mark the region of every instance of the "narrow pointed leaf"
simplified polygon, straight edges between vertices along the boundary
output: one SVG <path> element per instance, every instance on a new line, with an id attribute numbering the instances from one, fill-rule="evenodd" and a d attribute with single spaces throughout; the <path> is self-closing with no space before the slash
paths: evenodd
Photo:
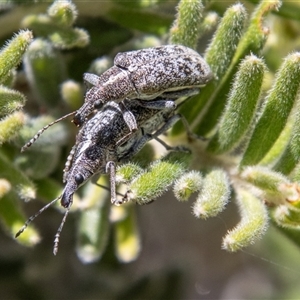
<path id="1" fill-rule="evenodd" d="M 199 113 L 209 101 L 214 101 L 216 90 L 217 86 L 228 69 L 242 34 L 246 17 L 246 12 L 242 4 L 238 4 L 227 9 L 224 16 L 220 21 L 218 28 L 206 52 L 204 57 L 211 68 L 214 75 L 214 80 L 208 84 L 205 88 L 202 89 L 199 95 L 192 97 L 181 109 L 182 114 L 186 116 L 190 124 L 194 120 L 194 125 L 200 122 L 200 117 L 202 117 Z M 174 135 L 182 132 L 183 128 L 181 124 L 177 124 L 173 130 Z M 213 100 L 209 98 L 213 96 Z M 218 90 L 221 86 L 219 84 Z"/>
<path id="2" fill-rule="evenodd" d="M 233 229 L 228 231 L 227 235 L 223 239 L 222 248 L 228 251 L 234 252 L 248 246 L 252 244 L 264 234 L 268 225 L 268 215 L 267 210 L 265 206 L 262 201 L 247 191 L 242 189 L 236 190 L 237 196 L 237 202 L 241 216 L 241 220 L 237 226 Z"/>
<path id="3" fill-rule="evenodd" d="M 13 112 L 22 108 L 25 103 L 26 99 L 24 95 L 17 91 L 13 90 L 10 89 L 3 86 L 0 86 L 0 118 L 8 115 L 13 113 Z"/>
<path id="4" fill-rule="evenodd" d="M 292 130 L 290 140 L 282 155 L 279 160 L 274 167 L 274 170 L 281 172 L 285 174 L 289 174 L 296 166 L 299 162 L 300 158 L 300 113 L 298 108 L 295 118 L 295 121 Z"/>
<path id="5" fill-rule="evenodd" d="M 28 46 L 33 38 L 32 32 L 28 30 L 22 30 L 14 36 L 12 40 L 9 41 L 5 47 L 0 50 L 0 83 L 2 83 L 6 78 L 10 71 L 17 66 L 21 61 L 23 55 L 26 51 Z"/>
<path id="6" fill-rule="evenodd" d="M 240 68 L 235 77 L 232 89 L 230 93 L 227 105 L 219 123 L 219 127 L 217 132 L 210 142 L 207 148 L 210 151 L 216 153 L 223 153 L 232 149 L 241 139 L 248 129 L 254 117 L 258 101 L 263 80 L 265 65 L 262 60 L 253 55 L 252 55 L 245 58 L 241 63 Z"/>
<path id="7" fill-rule="evenodd" d="M 172 183 L 182 175 L 187 168 L 189 164 L 191 156 L 191 153 L 176 152 L 172 152 L 162 159 L 152 163 L 148 172 L 145 172 L 136 178 L 129 186 L 130 194 L 130 198 L 137 202 L 139 204 L 145 204 L 153 200 L 165 192 Z"/>
<path id="8" fill-rule="evenodd" d="M 264 46 L 269 33 L 268 28 L 264 27 L 263 24 L 264 16 L 269 12 L 279 7 L 281 2 L 278 0 L 268 1 L 270 0 L 264 0 L 260 4 L 253 13 L 251 17 L 250 24 L 240 40 L 229 68 L 214 94 L 213 95 L 213 99 L 210 100 L 210 106 L 198 125 L 195 128 L 195 132 L 200 135 L 205 135 L 211 131 L 216 125 L 225 106 L 227 96 L 229 92 L 232 79 L 242 58 L 252 53 L 258 55 L 259 55 Z M 231 39 L 228 35 L 229 41 Z"/>
<path id="9" fill-rule="evenodd" d="M 202 188 L 193 206 L 193 213 L 197 218 L 201 218 L 205 219 L 209 217 L 214 217 L 223 210 L 229 201 L 230 193 L 230 189 L 229 180 L 226 174 L 223 170 L 214 170 L 207 174 L 203 181 Z"/>
<path id="10" fill-rule="evenodd" d="M 177 8 L 178 11 L 176 19 L 170 31 L 170 44 L 179 44 L 184 45 L 193 49 L 196 49 L 197 43 L 199 36 L 199 31 L 202 18 L 202 15 L 204 8 L 202 4 L 202 1 L 198 0 L 181 0 Z"/>
<path id="11" fill-rule="evenodd" d="M 258 163 L 267 153 L 276 141 L 285 126 L 290 113 L 296 99 L 300 83 L 300 53 L 292 53 L 285 60 L 277 74 L 275 83 L 265 101 L 265 104 L 259 119 L 255 127 L 247 148 L 241 162 L 241 166 L 250 165 Z"/>
<path id="12" fill-rule="evenodd" d="M 45 104 L 50 108 L 58 104 L 60 100 L 59 86 L 63 81 L 65 77 L 65 68 L 64 63 L 58 53 L 55 51 L 50 43 L 44 40 L 40 39 L 36 39 L 30 46 L 25 56 L 24 63 L 26 73 L 30 81 L 32 88 L 38 96 L 38 100 L 43 104 Z"/>
<path id="13" fill-rule="evenodd" d="M 23 113 L 19 111 L 15 112 L 16 113 L 11 114 L 5 118 L 0 121 L 0 145 L 4 143 L 5 142 L 12 140 L 19 132 L 22 128 L 25 122 L 25 117 Z"/>

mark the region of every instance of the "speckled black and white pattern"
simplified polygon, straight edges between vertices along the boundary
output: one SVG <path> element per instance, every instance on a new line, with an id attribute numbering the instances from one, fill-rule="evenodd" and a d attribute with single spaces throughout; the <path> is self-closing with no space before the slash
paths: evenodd
<path id="1" fill-rule="evenodd" d="M 179 45 L 164 45 L 166 46 L 161 46 L 150 48 L 133 51 L 121 52 L 117 54 L 114 60 L 114 64 L 122 68 L 127 68 L 134 62 L 135 64 L 142 65 L 149 62 L 153 61 L 157 59 L 163 59 L 167 57 L 176 56 L 176 57 L 183 56 L 200 56 L 197 52 L 187 47 Z"/>
<path id="2" fill-rule="evenodd" d="M 106 167 L 108 162 L 118 163 L 120 161 L 131 158 L 134 154 L 140 150 L 135 148 L 137 144 L 141 145 L 140 141 L 146 135 L 150 135 L 162 127 L 175 113 L 176 104 L 172 101 L 165 100 L 166 106 L 160 110 L 142 107 L 141 100 L 134 99 L 130 100 L 124 100 L 124 106 L 132 113 L 136 120 L 138 127 L 137 131 L 131 132 L 126 123 L 123 117 L 123 112 L 118 104 L 114 102 L 109 102 L 88 121 L 82 127 L 77 135 L 75 144 L 71 151 L 66 163 L 63 180 L 66 184 L 61 201 L 63 206 L 66 207 L 71 203 L 74 192 L 83 184 L 94 175 L 98 173 L 102 174 L 106 174 Z M 78 176 L 83 179 L 78 183 Z"/>
<path id="3" fill-rule="evenodd" d="M 120 102 L 125 99 L 131 99 L 152 100 L 160 96 L 164 97 L 164 94 L 173 91 L 177 91 L 197 88 L 205 85 L 208 81 L 212 79 L 212 74 L 208 65 L 205 61 L 196 51 L 181 45 L 168 45 L 163 46 L 121 53 L 117 54 L 114 60 L 114 65 L 95 80 L 96 75 L 85 74 L 85 80 L 94 85 L 86 92 L 84 104 L 77 112 L 73 120 L 77 126 L 81 126 L 86 120 L 93 110 L 110 101 Z"/>

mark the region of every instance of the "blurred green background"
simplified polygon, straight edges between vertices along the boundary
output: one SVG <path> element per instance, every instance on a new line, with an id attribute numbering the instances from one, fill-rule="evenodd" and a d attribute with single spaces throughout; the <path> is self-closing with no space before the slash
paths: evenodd
<path id="1" fill-rule="evenodd" d="M 56 209 L 49 209 L 33 222 L 42 240 L 36 246 L 27 248 L 13 240 L 7 233 L 7 226 L 0 231 L 0 299 L 300 299 L 300 249 L 275 226 L 271 225 L 263 239 L 244 251 L 229 253 L 221 249 L 221 242 L 226 232 L 239 222 L 238 208 L 231 202 L 225 211 L 214 218 L 200 221 L 191 215 L 191 202 L 179 203 L 170 191 L 149 205 L 136 206 L 136 214 L 141 247 L 140 253 L 132 263 L 121 263 L 116 256 L 115 226 L 110 232 L 106 249 L 101 260 L 91 264 L 85 264 L 80 261 L 75 250 L 80 212 L 76 211 L 69 216 L 61 237 L 59 252 L 56 257 L 52 255 L 53 239 L 62 216 Z M 57 51 L 55 60 L 58 65 L 56 69 L 61 76 L 59 84 L 69 79 L 82 84 L 82 73 L 99 65 L 91 63 L 98 57 L 109 54 L 111 58 L 119 52 L 167 43 L 169 30 L 175 18 L 177 1 L 159 0 L 123 1 L 112 0 L 108 1 L 73 1 L 79 11 L 75 26 L 88 31 L 89 43 L 83 39 L 75 45 Z M 279 13 L 270 13 L 265 20 L 271 31 L 263 55 L 270 71 L 274 72 L 288 53 L 300 49 L 300 7 L 297 2 L 284 1 Z M 22 23 L 29 24 L 35 37 L 45 37 L 53 43 L 60 40 L 56 36 L 50 36 L 51 24 L 42 25 L 25 18 L 32 14 L 45 14 L 51 3 L 34 1 L 3 1 L 0 5 L 0 37 L 2 45 L 21 28 Z M 76 104 L 61 101 L 59 89 L 52 90 L 46 77 L 41 91 L 34 91 L 23 74 L 24 63 L 18 67 L 19 74 L 14 87 L 26 95 L 27 101 L 24 110 L 35 117 L 45 113 L 58 117 L 80 106 L 81 97 Z M 57 129 L 65 128 L 69 139 L 65 142 L 64 134 L 58 138 L 62 150 L 49 154 L 60 159 L 52 173 L 51 178 L 60 182 L 64 162 L 77 130 L 68 123 Z M 221 17 L 235 1 L 203 1 L 207 11 L 214 11 Z M 212 26 L 202 37 L 196 49 L 203 53 L 216 27 Z M 43 202 L 31 201 L 22 206 L 27 217 L 41 208 Z M 241 1 L 250 15 L 258 1 Z M 16 152 L 19 148 L 10 145 L 3 145 L 4 153 Z M 38 95 L 44 94 L 43 102 Z M 46 160 L 51 160 L 46 152 Z M 40 199 L 43 193 L 37 192 Z M 40 163 L 39 168 L 46 167 Z"/>

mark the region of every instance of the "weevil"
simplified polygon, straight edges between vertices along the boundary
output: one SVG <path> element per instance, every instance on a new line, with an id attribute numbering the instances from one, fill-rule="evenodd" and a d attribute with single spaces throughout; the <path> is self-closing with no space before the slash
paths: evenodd
<path id="1" fill-rule="evenodd" d="M 138 130 L 134 132 L 130 131 L 122 117 L 123 110 L 119 105 L 114 102 L 110 102 L 100 111 L 84 125 L 77 135 L 76 142 L 68 158 L 64 172 L 63 180 L 66 184 L 61 201 L 62 206 L 68 207 L 72 201 L 72 197 L 75 191 L 90 178 L 97 173 L 103 174 L 113 172 L 117 163 L 129 159 L 139 152 L 148 141 L 156 137 L 167 130 L 177 119 L 177 115 L 174 114 L 176 107 L 175 102 L 168 100 L 155 100 L 166 107 L 158 111 L 155 109 L 145 108 L 141 105 L 141 101 L 137 99 L 132 100 L 124 100 L 124 104 L 137 120 Z M 122 204 L 117 201 L 114 186 L 111 190 L 111 200 L 113 204 Z M 114 177 L 110 177 L 111 186 L 115 185 Z"/>
<path id="2" fill-rule="evenodd" d="M 189 97 L 199 92 L 199 88 L 203 86 L 212 79 L 212 73 L 208 65 L 202 57 L 195 51 L 187 47 L 179 45 L 168 45 L 134 51 L 119 53 L 115 57 L 113 66 L 99 76 L 88 73 L 84 73 L 84 83 L 93 85 L 86 92 L 83 105 L 78 110 L 60 118 L 41 129 L 22 149 L 22 151 L 31 146 L 46 129 L 56 123 L 74 114 L 73 121 L 76 126 L 81 127 L 89 118 L 93 111 L 101 109 L 104 104 L 110 101 L 114 101 L 119 103 L 126 99 L 138 99 L 143 100 L 140 105 L 145 108 L 158 109 L 156 110 L 165 109 L 157 99 L 171 99 L 174 101 L 183 96 Z M 138 129 L 138 124 L 132 113 L 125 108 L 122 112 L 123 117 L 131 132 Z M 125 107 L 121 104 L 120 109 Z"/>
<path id="3" fill-rule="evenodd" d="M 116 196 L 116 184 L 115 179 L 116 165 L 134 156 L 150 139 L 156 139 L 161 142 L 157 137 L 163 133 L 182 117 L 175 112 L 176 108 L 176 103 L 172 100 L 167 100 L 158 98 L 154 100 L 159 103 L 164 108 L 159 110 L 144 107 L 142 100 L 135 99 L 129 100 L 123 100 L 124 108 L 120 108 L 120 105 L 114 102 L 109 102 L 87 122 L 84 125 L 77 134 L 76 141 L 67 160 L 64 172 L 63 180 L 65 187 L 61 195 L 45 206 L 41 210 L 31 217 L 26 222 L 16 235 L 17 238 L 34 219 L 55 202 L 61 199 L 61 205 L 67 209 L 55 237 L 53 252 L 56 256 L 58 249 L 59 237 L 71 207 L 74 193 L 89 179 L 96 174 L 109 174 L 111 187 L 111 200 L 113 204 L 118 205 L 122 204 L 122 200 L 118 200 Z M 136 119 L 138 126 L 138 130 L 134 132 L 130 131 L 122 115 L 126 108 Z"/>
<path id="4" fill-rule="evenodd" d="M 189 96 L 212 79 L 212 74 L 208 65 L 202 57 L 195 51 L 187 47 L 179 45 L 168 45 L 128 52 L 118 53 L 114 60 L 114 66 L 109 69 L 100 76 L 88 73 L 84 73 L 84 81 L 93 85 L 86 93 L 84 104 L 76 113 L 73 119 L 75 125 L 80 126 L 84 123 L 93 110 L 101 108 L 103 104 L 109 101 L 114 101 L 119 102 L 125 99 L 131 99 L 152 100 L 160 96 L 160 98 L 176 99 L 183 96 Z M 124 116 L 125 121 L 131 130 L 137 130 L 134 120 Z M 154 102 L 151 107 L 156 107 Z M 143 104 L 147 108 L 147 102 Z M 161 108 L 158 104 L 157 109 Z"/>

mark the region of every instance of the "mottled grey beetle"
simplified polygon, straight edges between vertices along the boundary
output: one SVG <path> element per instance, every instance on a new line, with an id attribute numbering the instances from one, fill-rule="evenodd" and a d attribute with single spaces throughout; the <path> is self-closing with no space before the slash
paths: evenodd
<path id="1" fill-rule="evenodd" d="M 34 219 L 55 202 L 61 199 L 61 205 L 67 209 L 64 216 L 61 224 L 55 236 L 54 247 L 53 251 L 55 255 L 58 250 L 59 237 L 73 201 L 73 194 L 89 179 L 96 174 L 109 174 L 111 186 L 111 200 L 113 204 L 120 205 L 123 200 L 117 200 L 116 193 L 116 184 L 115 180 L 116 164 L 131 158 L 151 139 L 156 139 L 161 142 L 157 137 L 163 133 L 182 117 L 175 113 L 176 103 L 172 100 L 165 100 L 158 98 L 154 102 L 158 102 L 163 109 L 158 110 L 144 107 L 143 101 L 135 99 L 129 100 L 124 100 L 124 104 L 137 121 L 138 130 L 134 132 L 130 131 L 123 117 L 124 109 L 114 102 L 109 102 L 94 116 L 90 120 L 86 122 L 77 135 L 76 142 L 71 151 L 66 163 L 63 179 L 65 187 L 61 195 L 45 206 L 28 220 L 15 236 L 18 237 Z M 182 119 L 185 125 L 187 126 L 185 119 Z"/>
<path id="2" fill-rule="evenodd" d="M 94 110 L 99 110 L 106 103 L 110 101 L 120 102 L 126 99 L 136 99 L 145 100 L 140 103 L 146 108 L 157 109 L 164 109 L 160 102 L 156 102 L 155 99 L 172 99 L 173 101 L 183 96 L 187 97 L 199 92 L 199 88 L 203 86 L 212 79 L 212 74 L 208 65 L 205 61 L 196 51 L 181 45 L 167 45 L 157 47 L 128 52 L 118 53 L 114 60 L 114 66 L 109 69 L 99 76 L 88 73 L 84 73 L 84 81 L 92 85 L 87 91 L 85 95 L 85 100 L 81 108 L 51 123 L 40 130 L 22 149 L 22 151 L 31 146 L 47 128 L 71 115 L 75 115 L 73 119 L 74 124 L 79 127 L 87 120 Z M 124 109 L 123 117 L 131 132 L 138 129 L 137 123 L 129 109 L 128 111 L 124 105 L 119 107 Z"/>
<path id="3" fill-rule="evenodd" d="M 205 61 L 196 51 L 181 45 L 167 45 L 162 46 L 117 54 L 114 60 L 114 66 L 99 76 L 87 73 L 84 74 L 84 81 L 93 85 L 86 93 L 85 97 L 85 101 L 81 108 L 77 111 L 73 119 L 75 125 L 80 126 L 84 123 L 93 110 L 101 108 L 101 106 L 109 101 L 114 101 L 119 102 L 125 99 L 132 99 L 151 100 L 160 97 L 174 100 L 183 96 L 189 96 L 212 79 L 212 74 L 208 65 Z M 129 118 L 125 120 L 131 130 L 137 129 L 134 120 Z M 147 108 L 147 102 L 143 105 Z M 161 109 L 158 104 L 156 108 Z M 156 107 L 152 105 L 151 109 Z"/>

